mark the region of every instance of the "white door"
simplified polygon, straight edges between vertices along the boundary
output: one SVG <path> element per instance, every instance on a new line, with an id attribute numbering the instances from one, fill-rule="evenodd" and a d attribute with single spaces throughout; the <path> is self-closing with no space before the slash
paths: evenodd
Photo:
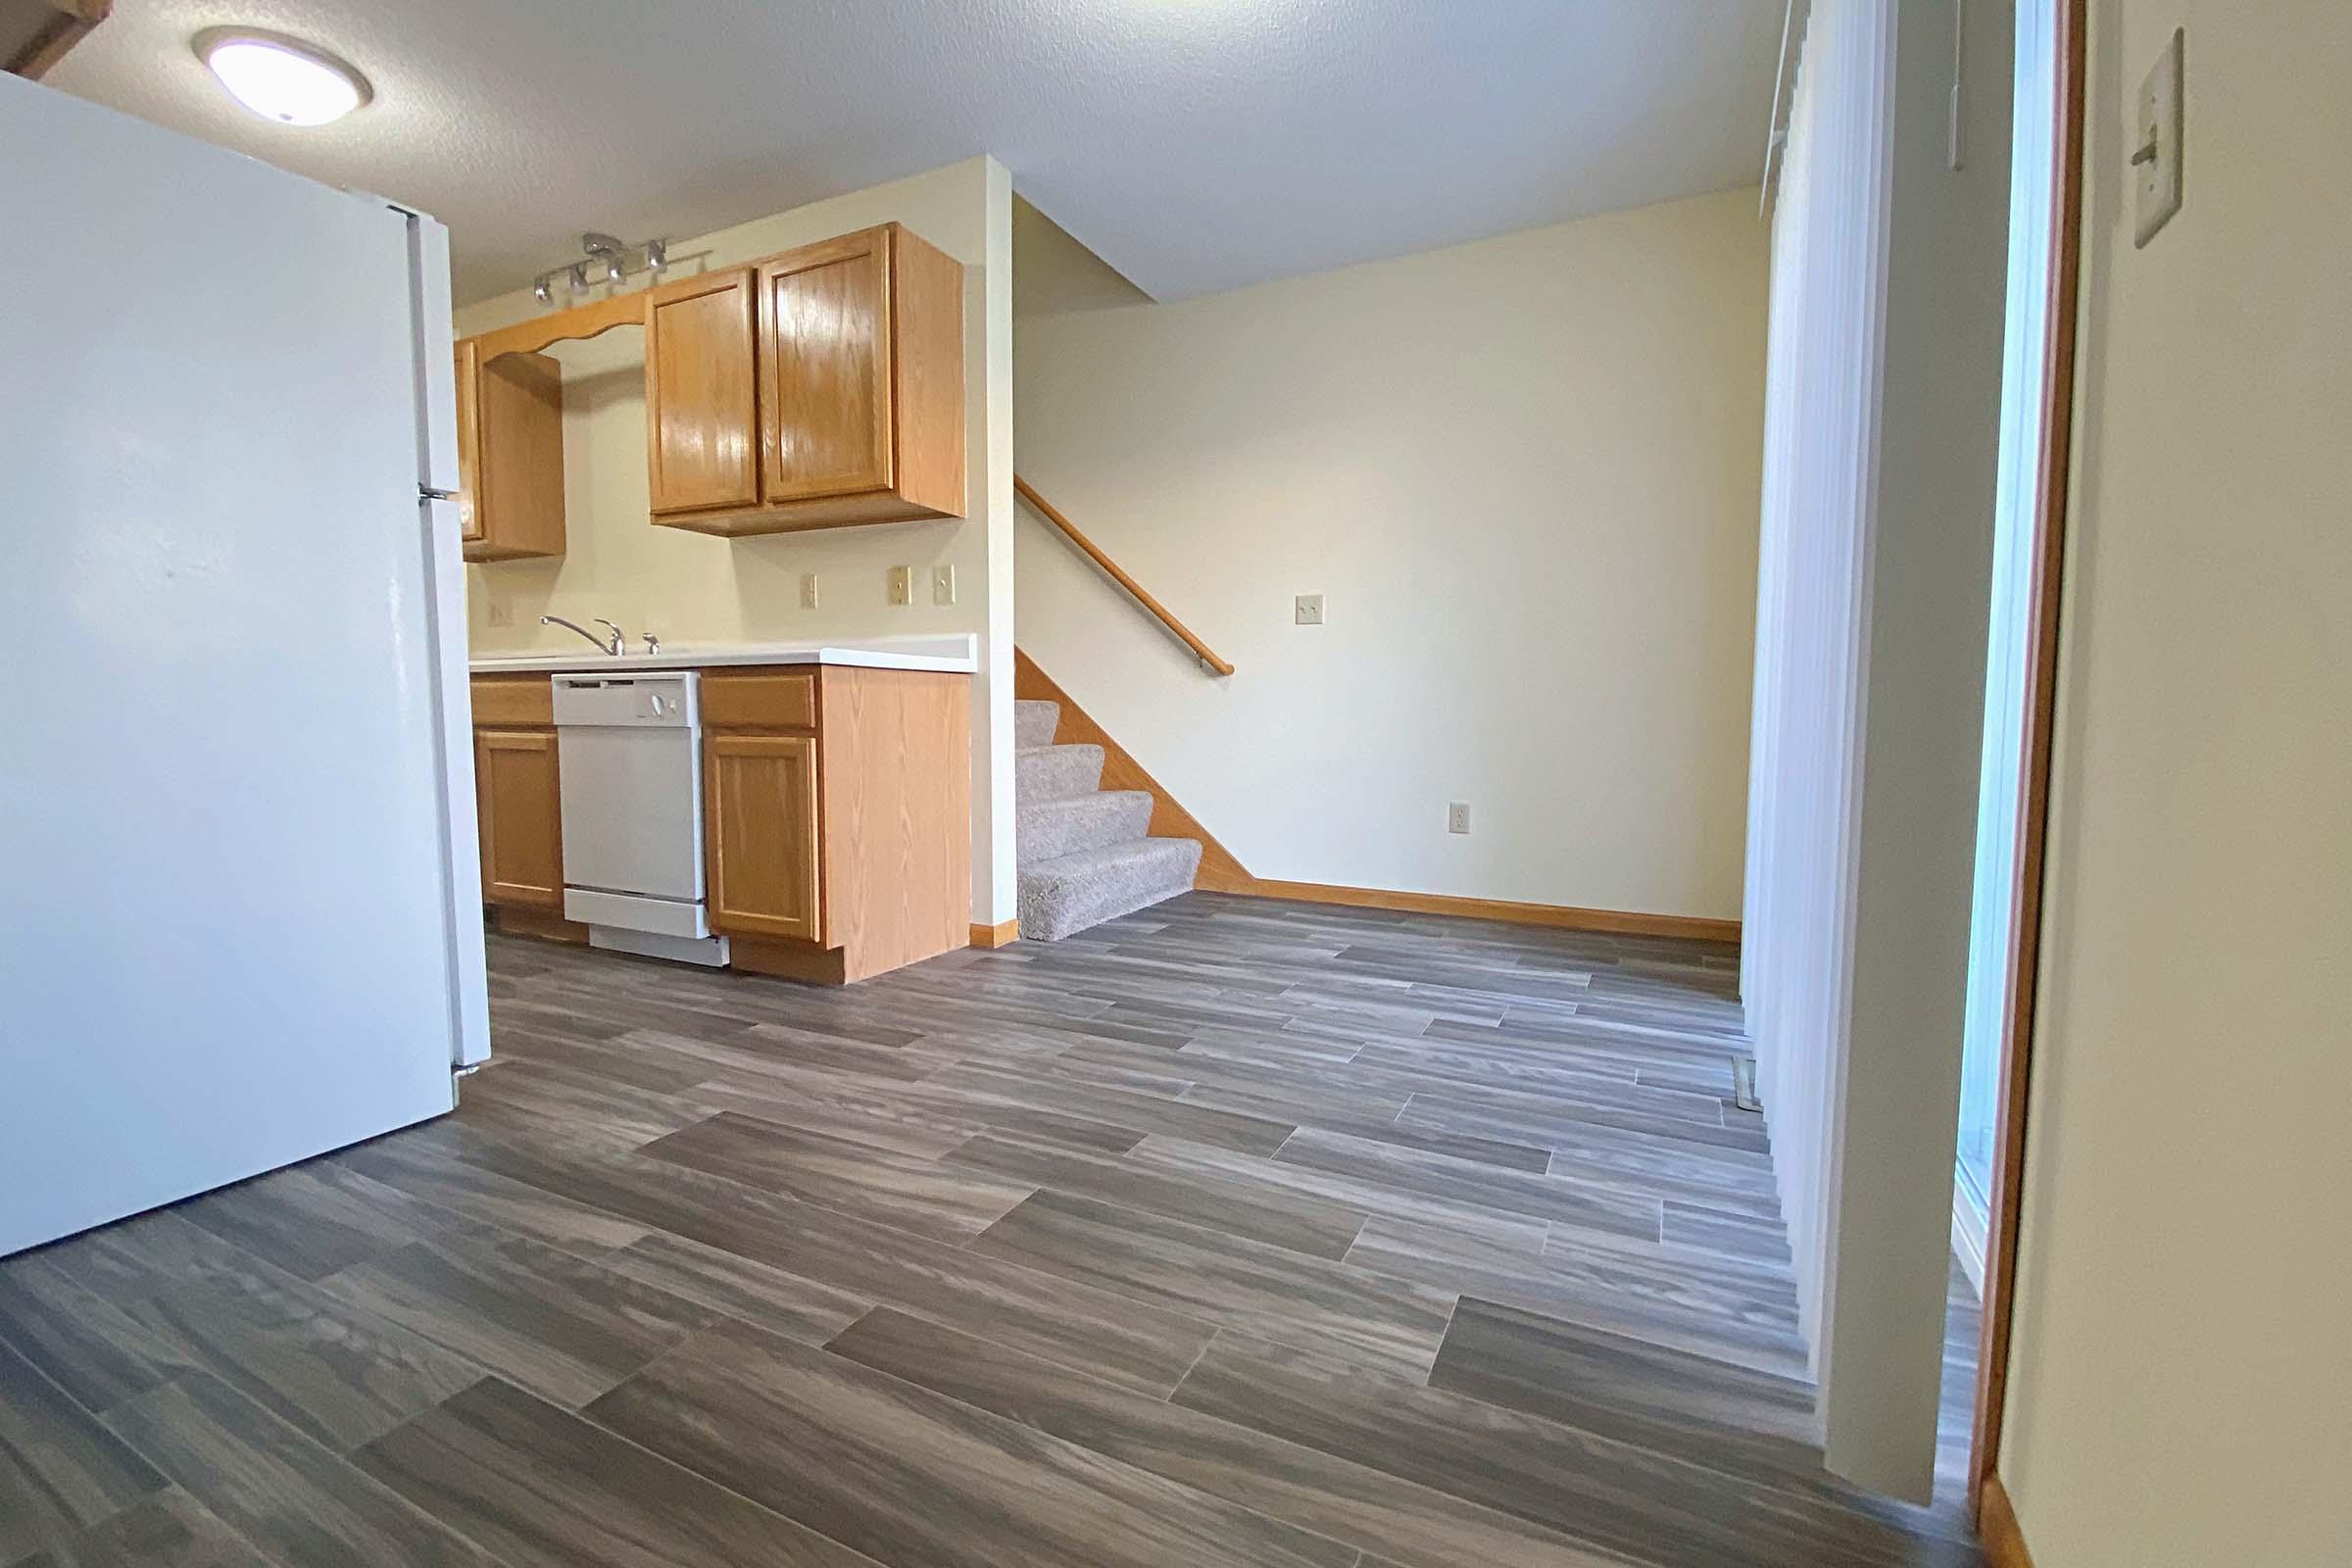
<path id="1" fill-rule="evenodd" d="M 0 317 L 0 519 L 8 556 L 0 770 L 0 1254 L 448 1111 L 452 1064 L 479 1017 L 479 927 L 456 919 L 456 857 L 472 849 L 470 794 L 451 798 L 451 733 L 466 720 L 454 571 L 419 504 L 421 403 L 420 340 L 439 336 L 439 374 L 447 375 L 446 287 L 420 301 L 413 282 L 419 229 L 406 215 L 12 77 L 0 76 L 0 205 L 14 231 L 71 245 L 74 261 L 25 275 Z"/>

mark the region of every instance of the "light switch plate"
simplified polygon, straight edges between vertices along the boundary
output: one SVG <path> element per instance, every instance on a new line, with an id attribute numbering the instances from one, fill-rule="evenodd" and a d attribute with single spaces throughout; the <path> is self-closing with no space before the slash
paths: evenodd
<path id="1" fill-rule="evenodd" d="M 802 574 L 800 585 L 800 606 L 806 610 L 816 610 L 819 604 L 817 573 L 810 572 Z"/>
<path id="2" fill-rule="evenodd" d="M 912 602 L 912 569 L 910 565 L 896 565 L 888 568 L 887 583 L 887 603 L 893 606 L 909 606 Z"/>
<path id="3" fill-rule="evenodd" d="M 2177 27 L 2139 88 L 2129 156 L 2136 160 L 2131 167 L 2135 178 L 2135 247 L 2144 247 L 2182 206 L 2182 70 L 2184 39 L 2182 30 Z"/>
<path id="4" fill-rule="evenodd" d="M 933 592 L 935 605 L 952 605 L 956 603 L 956 588 L 955 567 L 951 564 L 937 564 L 933 570 Z"/>
<path id="5" fill-rule="evenodd" d="M 1298 625 L 1324 625 L 1324 597 L 1321 593 L 1297 595 L 1295 601 L 1295 623 Z"/>

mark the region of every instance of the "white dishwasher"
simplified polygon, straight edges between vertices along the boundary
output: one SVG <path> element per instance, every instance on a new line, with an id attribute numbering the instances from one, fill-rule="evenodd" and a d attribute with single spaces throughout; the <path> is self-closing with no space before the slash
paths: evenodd
<path id="1" fill-rule="evenodd" d="M 553 677 L 553 711 L 558 733 L 565 917 L 590 926 L 593 946 L 711 965 L 727 962 L 727 941 L 709 930 L 703 860 L 704 811 L 698 673 L 686 671 L 632 675 L 564 674 Z"/>

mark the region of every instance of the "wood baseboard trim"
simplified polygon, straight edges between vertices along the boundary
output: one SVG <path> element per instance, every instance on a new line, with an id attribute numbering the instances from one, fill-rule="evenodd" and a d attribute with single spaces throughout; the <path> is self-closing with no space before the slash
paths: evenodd
<path id="1" fill-rule="evenodd" d="M 586 944 L 590 938 L 587 924 L 572 922 L 554 912 L 509 906 L 495 906 L 493 913 L 493 923 L 500 934 L 524 936 L 572 944 Z"/>
<path id="2" fill-rule="evenodd" d="M 748 973 L 837 987 L 847 982 L 846 954 L 842 948 L 822 949 L 796 944 L 731 936 L 729 940 L 729 966 Z"/>
<path id="3" fill-rule="evenodd" d="M 1737 943 L 1740 934 L 1740 920 L 1590 908 L 1258 878 L 1252 874 L 1021 650 L 1014 649 L 1015 697 L 1056 703 L 1061 709 L 1057 744 L 1094 744 L 1103 749 L 1102 789 L 1144 791 L 1154 804 L 1148 831 L 1153 837 L 1195 838 L 1204 850 L 1195 883 L 1199 890 L 1342 906 L 1493 920 L 1518 924 L 1611 934 L 1655 936 Z M 984 946 L 977 933 L 986 928 L 974 926 L 974 946 Z"/>
<path id="4" fill-rule="evenodd" d="M 1979 1524 L 1980 1542 L 1989 1568 L 2033 1568 L 2033 1559 L 2028 1548 L 2011 1500 L 1997 1472 L 1987 1472 L 1984 1478 Z"/>
<path id="5" fill-rule="evenodd" d="M 1740 941 L 1740 923 L 1737 920 L 1544 905 L 1455 896 L 1252 878 L 1249 886 L 1224 890 L 1246 895 L 1351 906 L 1492 920 L 1516 924 L 1612 934 L 1657 936 L 1733 943 Z"/>
<path id="6" fill-rule="evenodd" d="M 969 945 L 976 948 L 993 949 L 1004 947 L 1018 940 L 1018 920 L 1014 919 L 992 925 L 973 923 L 969 929 Z"/>

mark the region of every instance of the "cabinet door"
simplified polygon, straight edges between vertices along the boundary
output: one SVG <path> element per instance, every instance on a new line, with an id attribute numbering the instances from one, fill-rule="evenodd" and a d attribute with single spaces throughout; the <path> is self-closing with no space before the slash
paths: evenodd
<path id="1" fill-rule="evenodd" d="M 469 339 L 456 343 L 456 400 L 459 466 L 461 489 L 458 499 L 462 541 L 471 543 L 483 539 L 480 510 L 477 501 L 480 474 L 479 371 L 477 345 Z"/>
<path id="2" fill-rule="evenodd" d="M 816 740 L 810 736 L 711 733 L 705 736 L 708 892 L 711 925 L 717 931 L 748 936 L 821 941 Z"/>
<path id="3" fill-rule="evenodd" d="M 884 226 L 788 252 L 760 267 L 760 388 L 764 500 L 771 503 L 888 490 L 893 482 L 893 368 L 890 230 Z"/>
<path id="4" fill-rule="evenodd" d="M 648 299 L 646 387 L 651 510 L 655 514 L 755 505 L 759 501 L 754 278 L 749 268 L 683 280 L 655 291 Z"/>
<path id="5" fill-rule="evenodd" d="M 515 730 L 480 729 L 475 732 L 475 760 L 484 901 L 491 905 L 561 910 L 564 899 L 557 734 L 551 729 Z"/>

